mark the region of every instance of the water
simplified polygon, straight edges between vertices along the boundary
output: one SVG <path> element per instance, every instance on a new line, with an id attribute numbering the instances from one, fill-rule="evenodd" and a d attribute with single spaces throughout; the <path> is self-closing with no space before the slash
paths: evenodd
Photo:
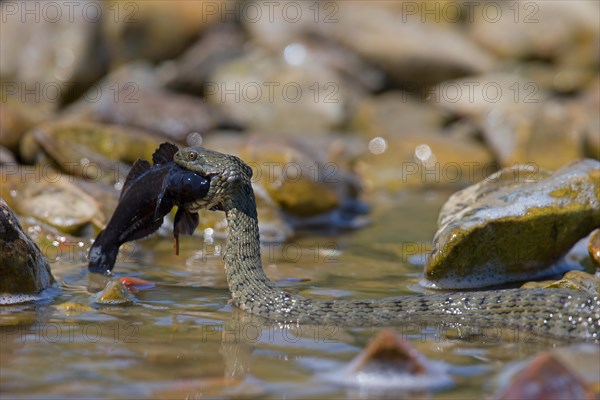
<path id="1" fill-rule="evenodd" d="M 2 398 L 186 398 L 214 397 L 319 398 L 378 397 L 379 393 L 341 386 L 325 378 L 351 361 L 378 331 L 370 328 L 345 329 L 335 326 L 276 326 L 232 308 L 222 265 L 221 242 L 205 243 L 198 237 L 182 237 L 180 256 L 174 256 L 170 237 L 153 237 L 137 244 L 115 267 L 116 276 L 135 276 L 157 283 L 156 287 L 134 294 L 138 302 L 129 306 L 101 306 L 90 303 L 91 295 L 83 290 L 62 290 L 50 300 L 34 304 L 2 308 L 0 383 Z M 378 199 L 370 226 L 356 232 L 333 235 L 306 233 L 294 242 L 263 247 L 263 262 L 268 275 L 290 291 L 321 298 L 358 298 L 381 297 L 424 292 L 417 284 L 421 270 L 419 251 L 426 250 L 433 235 L 439 209 L 446 197 L 442 195 L 404 194 L 392 199 Z M 428 358 L 445 364 L 454 383 L 432 393 L 394 393 L 394 397 L 469 398 L 490 397 L 496 390 L 496 377 L 507 367 L 549 346 L 537 338 L 524 337 L 515 342 L 488 335 L 465 340 L 456 340 L 460 327 L 438 330 L 407 325 L 396 330 Z M 52 265 L 54 276 L 72 286 L 88 284 L 84 265 L 57 262 Z M 80 310 L 60 307 L 67 302 L 81 303 Z"/>

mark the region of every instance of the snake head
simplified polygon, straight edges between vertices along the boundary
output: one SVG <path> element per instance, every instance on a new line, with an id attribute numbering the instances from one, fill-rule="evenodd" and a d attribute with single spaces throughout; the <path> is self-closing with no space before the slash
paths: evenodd
<path id="1" fill-rule="evenodd" d="M 175 163 L 196 173 L 210 180 L 210 187 L 207 193 L 203 198 L 197 199 L 189 209 L 192 211 L 200 208 L 217 209 L 223 210 L 227 208 L 227 200 L 235 197 L 234 192 L 251 185 L 252 169 L 237 157 L 207 149 L 202 147 L 186 147 L 180 149 L 174 156 Z"/>

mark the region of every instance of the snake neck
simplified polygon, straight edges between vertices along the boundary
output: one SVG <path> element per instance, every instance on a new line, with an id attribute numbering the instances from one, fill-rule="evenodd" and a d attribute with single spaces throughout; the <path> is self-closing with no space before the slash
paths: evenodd
<path id="1" fill-rule="evenodd" d="M 291 295 L 276 287 L 269 279 L 264 272 L 261 260 L 261 253 L 258 222 L 254 195 L 250 182 L 237 189 L 245 193 L 231 196 L 229 202 L 223 205 L 227 220 L 229 231 L 224 258 L 227 280 L 235 305 L 247 311 L 257 314 L 271 313 L 282 309 L 282 304 L 294 303 Z"/>

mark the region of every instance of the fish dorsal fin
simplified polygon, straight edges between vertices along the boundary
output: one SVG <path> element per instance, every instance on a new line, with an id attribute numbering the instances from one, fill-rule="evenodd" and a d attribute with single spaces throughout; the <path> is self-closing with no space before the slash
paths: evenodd
<path id="1" fill-rule="evenodd" d="M 126 178 L 121 191 L 121 198 L 132 182 L 146 171 L 151 168 L 150 163 L 146 160 L 138 159 L 133 165 L 132 169 L 129 172 Z"/>
<path id="2" fill-rule="evenodd" d="M 159 147 L 152 156 L 152 158 L 154 165 L 167 163 L 168 162 L 173 161 L 174 155 L 180 150 L 177 146 L 173 144 L 168 142 L 163 142 Z"/>

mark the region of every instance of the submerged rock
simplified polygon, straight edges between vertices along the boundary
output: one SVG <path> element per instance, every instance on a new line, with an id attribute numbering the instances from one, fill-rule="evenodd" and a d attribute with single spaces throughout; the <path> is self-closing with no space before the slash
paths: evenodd
<path id="1" fill-rule="evenodd" d="M 347 387 L 359 388 L 368 392 L 372 395 L 378 395 L 402 392 L 424 392 L 448 386 L 453 382 L 445 365 L 428 360 L 407 341 L 389 330 L 384 330 L 379 333 L 362 352 L 358 355 L 345 367 L 339 371 L 328 374 L 327 379 Z"/>
<path id="2" fill-rule="evenodd" d="M 128 305 L 133 303 L 137 300 L 133 296 L 128 289 L 126 285 L 119 280 L 112 280 L 107 283 L 105 288 L 94 296 L 94 302 L 99 304 L 108 305 Z"/>
<path id="3" fill-rule="evenodd" d="M 0 305 L 18 303 L 35 300 L 38 293 L 55 282 L 50 270 L 50 267 L 41 251 L 33 241 L 23 230 L 16 217 L 4 200 L 0 196 L 0 251 L 2 255 L 0 259 Z"/>
<path id="4" fill-rule="evenodd" d="M 427 287 L 448 289 L 463 288 L 476 288 L 529 279 L 535 279 L 564 271 L 565 266 L 558 266 L 554 263 L 580 239 L 600 225 L 600 162 L 588 159 L 572 163 L 552 174 L 518 166 L 502 170 L 483 181 L 454 194 L 442 208 L 438 221 L 439 228 L 435 235 L 433 245 L 434 250 L 428 259 L 422 284 Z"/>
<path id="5" fill-rule="evenodd" d="M 525 400 L 582 399 L 596 399 L 597 395 L 593 389 L 593 383 L 584 378 L 582 372 L 587 367 L 592 370 L 591 374 L 598 373 L 598 349 L 591 347 L 577 347 L 551 351 L 546 351 L 540 354 L 515 373 L 509 385 L 494 398 L 498 400 L 521 399 Z"/>

